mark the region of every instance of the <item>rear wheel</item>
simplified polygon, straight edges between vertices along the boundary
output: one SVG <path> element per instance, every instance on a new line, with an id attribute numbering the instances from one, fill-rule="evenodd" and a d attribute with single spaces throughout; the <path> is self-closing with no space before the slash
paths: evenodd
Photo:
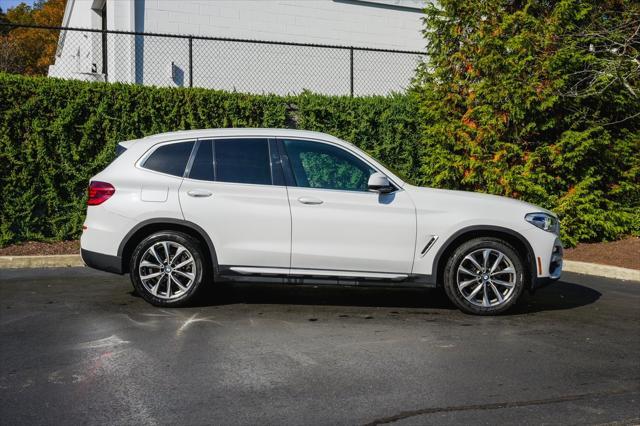
<path id="1" fill-rule="evenodd" d="M 173 231 L 165 231 L 152 234 L 139 243 L 132 256 L 130 274 L 133 285 L 137 293 L 150 303 L 156 306 L 172 307 L 185 305 L 193 300 L 201 287 L 205 277 L 205 260 L 202 249 L 199 243 L 189 235 Z"/>
<path id="2" fill-rule="evenodd" d="M 524 263 L 516 249 L 506 242 L 496 238 L 475 238 L 466 242 L 457 248 L 445 266 L 444 283 L 446 293 L 450 300 L 464 312 L 479 315 L 494 315 L 505 311 L 515 304 L 523 291 L 526 277 Z"/>

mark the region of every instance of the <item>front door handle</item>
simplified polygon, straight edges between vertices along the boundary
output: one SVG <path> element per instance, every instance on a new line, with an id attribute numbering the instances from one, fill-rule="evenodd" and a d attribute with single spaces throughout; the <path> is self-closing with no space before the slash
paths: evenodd
<path id="1" fill-rule="evenodd" d="M 212 192 L 205 190 L 198 189 L 194 189 L 189 191 L 188 190 L 187 194 L 192 197 L 208 197 L 212 195 Z"/>
<path id="2" fill-rule="evenodd" d="M 298 201 L 303 204 L 314 205 L 318 205 L 323 203 L 323 201 L 317 198 L 311 197 L 301 197 L 297 199 L 299 200 Z"/>

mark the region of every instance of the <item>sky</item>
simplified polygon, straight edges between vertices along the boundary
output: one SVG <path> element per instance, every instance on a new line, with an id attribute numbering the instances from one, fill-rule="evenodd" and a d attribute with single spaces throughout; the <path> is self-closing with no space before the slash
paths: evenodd
<path id="1" fill-rule="evenodd" d="M 2 10 L 6 12 L 8 9 L 13 7 L 23 2 L 26 3 L 31 6 L 34 2 L 34 0 L 0 0 L 0 8 L 2 8 Z"/>

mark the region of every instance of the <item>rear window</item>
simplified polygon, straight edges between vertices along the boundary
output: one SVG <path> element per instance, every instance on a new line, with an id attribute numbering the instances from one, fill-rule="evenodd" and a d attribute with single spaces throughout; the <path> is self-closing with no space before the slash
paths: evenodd
<path id="1" fill-rule="evenodd" d="M 188 142 L 180 142 L 162 146 L 156 149 L 146 160 L 143 165 L 144 168 L 155 171 L 175 176 L 183 177 L 183 175 L 193 147 L 194 141 Z"/>

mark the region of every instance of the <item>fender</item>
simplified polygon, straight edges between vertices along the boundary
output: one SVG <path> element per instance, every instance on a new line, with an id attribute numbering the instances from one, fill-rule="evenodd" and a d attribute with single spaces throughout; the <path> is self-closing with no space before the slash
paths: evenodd
<path id="1" fill-rule="evenodd" d="M 144 227 L 153 224 L 172 224 L 187 227 L 198 233 L 207 244 L 211 257 L 214 272 L 217 276 L 218 266 L 217 255 L 213 244 L 209 236 L 203 228 L 192 222 L 174 218 L 152 218 L 139 223 L 130 230 L 125 236 L 119 245 L 117 253 L 118 257 L 122 258 L 124 249 L 131 238 L 137 232 Z"/>
<path id="2" fill-rule="evenodd" d="M 507 234 L 516 238 L 523 244 L 527 251 L 529 266 L 529 270 L 531 274 L 532 284 L 537 277 L 535 263 L 535 255 L 533 249 L 527 239 L 519 233 L 508 228 L 490 225 L 472 225 L 458 230 L 447 239 L 437 252 L 434 258 L 432 266 L 432 272 L 431 279 L 436 283 L 438 283 L 442 277 L 438 276 L 440 263 L 442 255 L 447 251 L 455 240 L 464 234 L 481 231 L 492 232 L 499 232 Z M 442 261 L 446 262 L 446 258 Z"/>

